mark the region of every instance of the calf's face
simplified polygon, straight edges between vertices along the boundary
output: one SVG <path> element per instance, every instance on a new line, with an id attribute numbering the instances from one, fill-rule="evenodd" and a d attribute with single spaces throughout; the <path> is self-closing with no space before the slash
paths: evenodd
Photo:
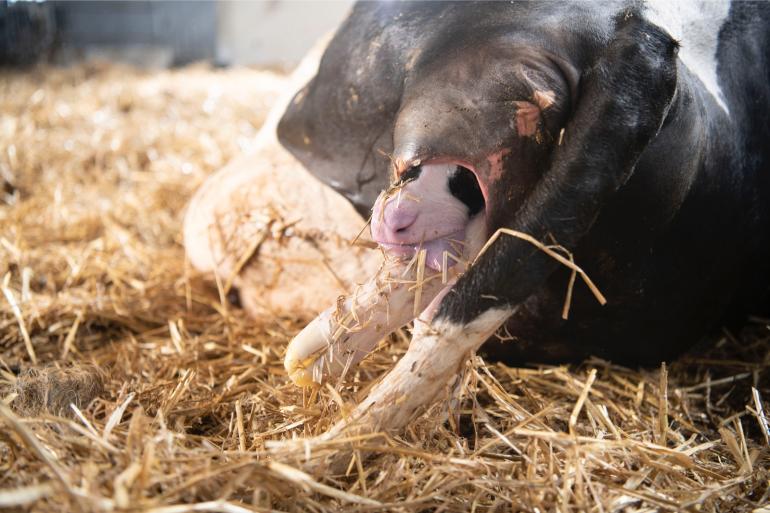
<path id="1" fill-rule="evenodd" d="M 417 251 L 424 249 L 426 253 L 426 265 L 433 270 L 440 271 L 453 264 L 462 255 L 466 237 L 474 235 L 467 232 L 472 220 L 484 213 L 484 199 L 475 177 L 467 168 L 449 163 L 428 163 L 412 167 L 398 178 L 396 185 L 379 196 L 373 208 L 371 223 L 371 229 L 374 240 L 387 252 L 394 256 L 413 258 Z"/>

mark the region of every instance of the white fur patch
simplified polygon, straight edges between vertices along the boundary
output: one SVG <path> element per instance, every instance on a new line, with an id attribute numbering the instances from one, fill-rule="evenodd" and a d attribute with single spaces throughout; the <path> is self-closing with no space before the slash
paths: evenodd
<path id="1" fill-rule="evenodd" d="M 725 113 L 730 114 L 718 83 L 716 55 L 719 33 L 729 13 L 730 0 L 647 0 L 645 13 L 648 20 L 669 32 L 672 37 L 680 42 L 679 58 L 701 81 Z"/>
<path id="2" fill-rule="evenodd" d="M 453 341 L 455 346 L 460 351 L 474 350 L 489 337 L 515 312 L 516 308 L 507 308 L 503 307 L 490 309 L 484 312 L 466 325 L 458 324 L 448 320 L 442 319 L 433 322 L 431 328 L 441 336 Z M 415 329 L 420 331 L 416 322 Z"/>

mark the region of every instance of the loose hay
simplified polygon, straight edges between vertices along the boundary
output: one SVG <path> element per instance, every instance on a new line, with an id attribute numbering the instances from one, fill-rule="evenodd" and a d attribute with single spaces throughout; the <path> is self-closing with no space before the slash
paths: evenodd
<path id="1" fill-rule="evenodd" d="M 73 365 L 66 368 L 60 368 L 53 366 L 40 368 L 29 368 L 23 371 L 15 380 L 14 392 L 16 396 L 11 405 L 24 416 L 30 417 L 45 413 L 50 413 L 55 415 L 72 416 L 76 414 L 70 406 L 73 405 L 79 409 L 85 408 L 102 393 L 104 388 L 103 375 L 100 369 L 92 365 Z"/>
<path id="2" fill-rule="evenodd" d="M 251 320 L 219 299 L 218 291 L 186 267 L 180 239 L 182 209 L 197 183 L 247 146 L 283 83 L 280 76 L 248 70 L 216 71 L 198 67 L 152 75 L 116 66 L 89 65 L 67 70 L 43 69 L 0 77 L 0 176 L 4 182 L 0 210 L 0 268 L 13 299 L 0 305 L 0 367 L 5 405 L 0 405 L 0 507 L 23 505 L 28 511 L 97 511 L 119 509 L 165 513 L 189 511 L 648 511 L 652 510 L 749 511 L 767 504 L 770 454 L 767 438 L 770 357 L 768 320 L 756 319 L 738 336 L 728 333 L 707 348 L 670 363 L 666 371 L 625 369 L 596 359 L 577 367 L 509 368 L 475 359 L 466 366 L 461 399 L 450 412 L 438 405 L 397 437 L 363 437 L 289 451 L 276 442 L 323 433 L 403 354 L 407 341 L 398 339 L 363 362 L 343 386 L 301 390 L 290 384 L 281 364 L 285 345 L 307 320 L 270 316 Z M 103 391 L 67 397 L 51 411 L 32 414 L 19 406 L 27 379 L 94 363 L 104 374 Z M 306 459 L 341 448 L 353 454 L 344 475 L 311 475 L 301 469 Z M 62 418 L 61 404 L 72 399 L 80 415 Z M 33 367 L 25 341 L 26 332 L 39 364 Z"/>

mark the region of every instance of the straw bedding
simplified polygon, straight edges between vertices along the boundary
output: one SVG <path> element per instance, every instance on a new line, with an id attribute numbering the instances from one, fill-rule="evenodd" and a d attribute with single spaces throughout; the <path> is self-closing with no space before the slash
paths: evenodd
<path id="1" fill-rule="evenodd" d="M 768 506 L 770 454 L 767 421 L 770 393 L 770 321 L 756 318 L 738 333 L 725 332 L 705 347 L 659 369 L 628 369 L 593 360 L 580 366 L 515 369 L 475 359 L 466 366 L 460 399 L 436 406 L 399 435 L 340 441 L 321 446 L 285 445 L 278 441 L 319 434 L 364 396 L 367 389 L 406 349 L 405 333 L 368 359 L 348 381 L 314 391 L 293 387 L 282 368 L 284 346 L 308 319 L 266 314 L 253 319 L 221 300 L 217 289 L 186 266 L 180 232 L 184 206 L 199 182 L 246 147 L 284 84 L 283 76 L 251 70 L 212 70 L 200 67 L 151 74 L 122 67 L 90 64 L 68 69 L 42 69 L 0 76 L 0 286 L 0 507 L 30 511 L 425 511 L 749 511 Z M 351 456 L 342 474 L 314 474 L 306 459 L 340 450 Z"/>

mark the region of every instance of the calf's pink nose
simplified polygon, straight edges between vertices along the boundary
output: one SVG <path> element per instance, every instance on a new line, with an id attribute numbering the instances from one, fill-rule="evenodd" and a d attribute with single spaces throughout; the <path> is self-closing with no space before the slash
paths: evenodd
<path id="1" fill-rule="evenodd" d="M 390 200 L 385 206 L 383 216 L 383 220 L 386 227 L 394 234 L 404 231 L 414 224 L 418 216 L 417 210 L 410 205 L 408 201 L 399 203 L 397 200 Z"/>

